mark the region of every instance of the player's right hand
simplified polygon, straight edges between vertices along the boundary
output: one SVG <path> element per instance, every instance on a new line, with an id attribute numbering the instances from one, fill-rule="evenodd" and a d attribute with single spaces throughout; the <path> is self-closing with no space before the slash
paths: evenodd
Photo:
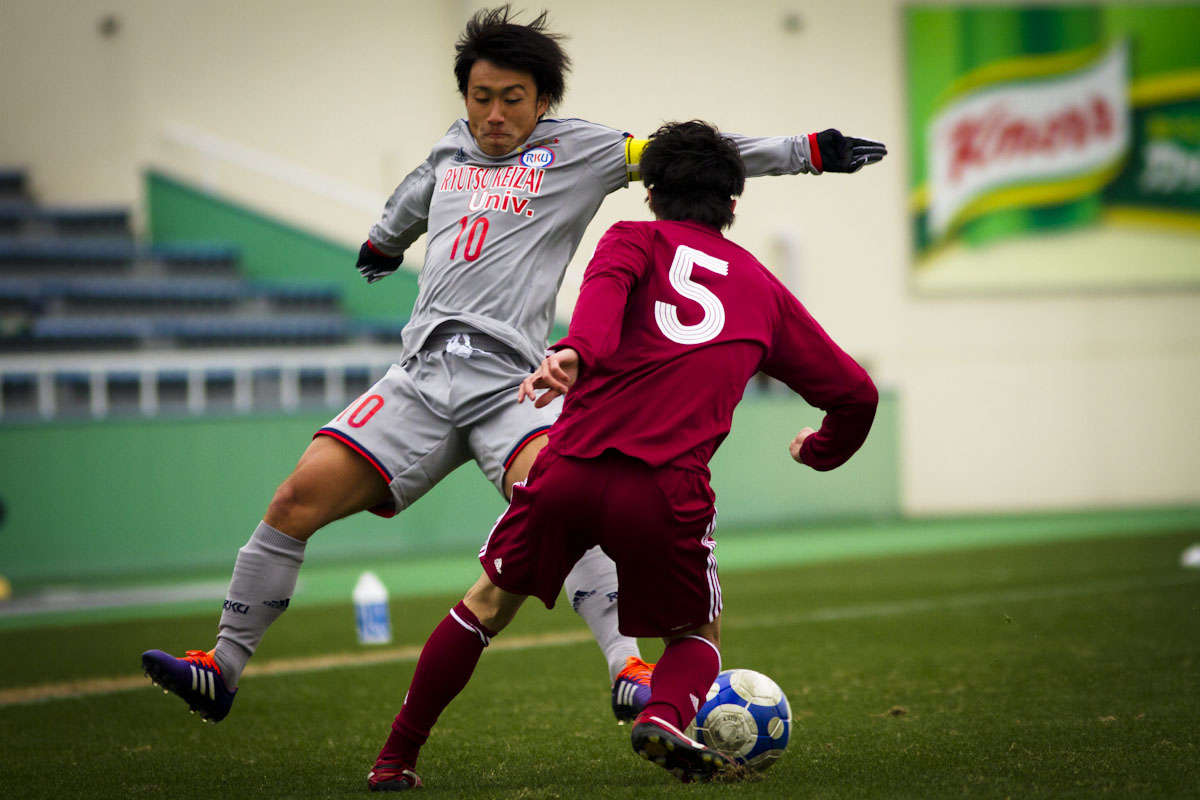
<path id="1" fill-rule="evenodd" d="M 576 350 L 566 347 L 547 356 L 535 371 L 521 383 L 518 392 L 518 403 L 523 402 L 526 398 L 533 399 L 535 407 L 542 408 L 556 398 L 568 392 L 578 376 L 579 358 Z M 537 395 L 538 389 L 546 389 L 541 395 Z"/>
<path id="2" fill-rule="evenodd" d="M 401 264 L 403 256 L 387 256 L 376 248 L 369 239 L 361 246 L 356 266 L 359 271 L 366 279 L 368 283 L 374 283 L 395 272 Z"/>
<path id="3" fill-rule="evenodd" d="M 800 454 L 801 448 L 804 442 L 807 438 L 816 432 L 810 427 L 806 427 L 798 433 L 789 446 L 789 451 L 793 459 L 798 463 L 804 463 L 801 459 Z"/>

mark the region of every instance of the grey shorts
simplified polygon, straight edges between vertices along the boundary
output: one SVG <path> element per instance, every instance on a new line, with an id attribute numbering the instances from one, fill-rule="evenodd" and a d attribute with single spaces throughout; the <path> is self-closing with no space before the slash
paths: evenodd
<path id="1" fill-rule="evenodd" d="M 393 365 L 383 378 L 316 433 L 338 439 L 368 460 L 389 484 L 395 506 L 372 509 L 375 513 L 390 517 L 416 501 L 452 471 L 472 459 L 503 495 L 504 474 L 523 446 L 549 429 L 562 409 L 561 397 L 540 410 L 531 402 L 517 403 L 517 387 L 532 372 L 527 361 L 496 341 L 478 334 L 470 334 L 469 341 L 461 336 L 433 335 L 422 351 L 401 365 Z"/>

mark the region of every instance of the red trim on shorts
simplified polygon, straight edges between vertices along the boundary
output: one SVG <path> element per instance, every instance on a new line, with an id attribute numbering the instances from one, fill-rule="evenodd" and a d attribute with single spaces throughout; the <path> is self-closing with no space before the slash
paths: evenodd
<path id="1" fill-rule="evenodd" d="M 388 472 L 376 458 L 355 441 L 339 431 L 327 428 L 323 428 L 314 433 L 313 438 L 324 435 L 339 441 L 367 460 L 380 474 L 384 479 L 386 483 L 390 485 L 392 479 Z M 393 498 L 377 506 L 367 509 L 372 513 L 385 518 L 390 518 L 399 514 Z"/>
<path id="2" fill-rule="evenodd" d="M 810 147 L 810 163 L 816 168 L 818 172 L 823 172 L 823 165 L 819 147 L 817 141 L 817 133 L 811 133 L 808 135 Z"/>
<path id="3" fill-rule="evenodd" d="M 532 440 L 545 433 L 549 430 L 551 426 L 544 426 L 528 433 L 510 452 L 504 461 L 503 468 L 506 473 L 516 457 Z"/>

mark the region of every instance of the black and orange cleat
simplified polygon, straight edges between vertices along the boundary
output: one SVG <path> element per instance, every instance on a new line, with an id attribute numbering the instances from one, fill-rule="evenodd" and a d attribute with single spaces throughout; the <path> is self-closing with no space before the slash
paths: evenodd
<path id="1" fill-rule="evenodd" d="M 643 715 L 634 722 L 631 733 L 631 743 L 635 752 L 642 757 L 664 768 L 684 783 L 710 781 L 722 773 L 736 773 L 739 767 L 731 758 L 690 738 L 673 725 L 658 717 Z"/>

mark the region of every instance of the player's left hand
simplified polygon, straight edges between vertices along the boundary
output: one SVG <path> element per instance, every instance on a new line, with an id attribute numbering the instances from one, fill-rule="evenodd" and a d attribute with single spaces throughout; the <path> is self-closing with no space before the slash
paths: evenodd
<path id="1" fill-rule="evenodd" d="M 800 453 L 801 447 L 806 439 L 816 432 L 810 427 L 804 427 L 796 436 L 789 446 L 789 451 L 793 459 L 799 463 L 805 463 L 801 460 Z"/>
<path id="2" fill-rule="evenodd" d="M 845 136 L 835 129 L 828 129 L 810 136 L 810 147 L 815 144 L 818 153 L 814 154 L 813 161 L 820 160 L 819 169 L 823 172 L 848 173 L 856 172 L 866 165 L 878 162 L 887 154 L 886 146 L 880 142 L 872 140 Z"/>
<path id="3" fill-rule="evenodd" d="M 368 283 L 374 283 L 395 272 L 402 263 L 403 256 L 387 256 L 375 247 L 368 238 L 360 248 L 356 267 Z"/>
<path id="4" fill-rule="evenodd" d="M 542 408 L 557 397 L 566 394 L 574 383 L 578 375 L 579 361 L 579 354 L 573 348 L 563 348 L 547 356 L 535 371 L 521 383 L 518 392 L 518 403 L 523 402 L 526 398 L 533 399 L 535 407 Z M 546 389 L 540 396 L 535 393 L 540 389 Z"/>

